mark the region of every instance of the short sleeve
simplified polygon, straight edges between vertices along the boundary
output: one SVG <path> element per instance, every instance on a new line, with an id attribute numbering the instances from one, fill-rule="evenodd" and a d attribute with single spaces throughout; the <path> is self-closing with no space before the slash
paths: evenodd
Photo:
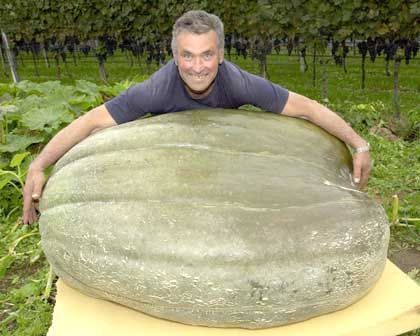
<path id="1" fill-rule="evenodd" d="M 174 74 L 176 74 L 176 66 L 172 60 L 156 72 L 147 80 L 131 87 L 116 97 L 104 104 L 114 120 L 119 124 L 135 120 L 149 113 L 161 113 L 167 107 L 174 89 Z"/>
<path id="2" fill-rule="evenodd" d="M 127 122 L 137 119 L 148 113 L 142 108 L 147 104 L 142 105 L 142 101 L 147 103 L 145 85 L 142 83 L 133 86 L 126 90 L 116 97 L 105 103 L 105 105 L 110 114 L 117 124 L 121 124 Z"/>
<path id="3" fill-rule="evenodd" d="M 266 111 L 281 113 L 283 110 L 287 102 L 289 94 L 288 90 L 276 84 L 257 76 L 250 74 L 250 78 L 248 80 L 246 85 L 247 89 L 246 90 L 251 98 L 251 104 L 252 104 Z"/>
<path id="4" fill-rule="evenodd" d="M 238 106 L 246 104 L 251 104 L 260 108 L 266 111 L 280 113 L 282 112 L 287 102 L 289 95 L 289 91 L 281 86 L 258 76 L 249 73 L 243 70 L 231 63 L 226 64 L 228 76 L 233 79 L 234 87 L 232 90 L 235 102 Z"/>

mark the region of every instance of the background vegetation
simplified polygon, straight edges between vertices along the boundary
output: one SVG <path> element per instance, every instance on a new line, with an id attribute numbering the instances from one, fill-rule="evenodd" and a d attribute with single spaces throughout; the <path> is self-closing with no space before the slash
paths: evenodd
<path id="1" fill-rule="evenodd" d="M 228 58 L 250 72 L 263 75 L 291 90 L 318 100 L 335 110 L 371 143 L 374 166 L 367 189 L 370 196 L 383 205 L 390 219 L 392 236 L 389 252 L 391 259 L 402 255 L 400 266 L 416 280 L 420 280 L 420 176 L 420 102 L 419 60 L 416 56 L 416 39 L 419 35 L 420 3 L 416 1 L 337 0 L 324 3 L 315 0 L 271 1 L 192 1 L 187 4 L 170 0 L 157 2 L 125 0 L 114 0 L 109 2 L 77 0 L 71 2 L 43 0 L 39 1 L 5 0 L 0 3 L 0 27 L 7 37 L 8 49 L 3 38 L 0 51 L 2 66 L 0 79 L 0 335 L 44 335 L 50 323 L 55 294 L 54 277 L 42 253 L 38 225 L 21 226 L 22 188 L 28 166 L 50 138 L 59 130 L 81 114 L 116 95 L 133 83 L 144 80 L 169 58 L 167 46 L 173 21 L 187 9 L 200 8 L 216 13 L 224 20 L 227 36 L 226 53 Z M 8 66 L 13 62 L 16 73 L 12 76 Z"/>
<path id="2" fill-rule="evenodd" d="M 119 62 L 109 67 L 110 77 L 114 75 L 116 81 L 122 78 L 134 79 L 103 86 L 81 79 L 91 76 L 100 82 L 96 67 L 91 64 L 70 67 L 65 79 L 70 85 L 54 81 L 38 83 L 23 81 L 18 84 L 0 84 L 0 105 L 3 142 L 0 146 L 1 157 L 0 184 L 0 299 L 2 309 L 0 316 L 0 332 L 5 335 L 44 335 L 50 322 L 55 290 L 55 286 L 49 287 L 53 278 L 41 250 L 37 225 L 21 226 L 21 190 L 26 170 L 30 162 L 55 132 L 79 115 L 115 95 L 135 81 L 148 77 L 137 67 L 124 69 Z M 420 180 L 418 175 L 420 151 L 418 133 L 413 135 L 410 129 L 415 129 L 419 123 L 418 94 L 420 82 L 415 72 L 416 63 L 402 67 L 401 100 L 403 115 L 408 120 L 409 126 L 398 134 L 393 131 L 392 80 L 385 75 L 383 60 L 370 65 L 365 90 L 360 89 L 360 60 L 356 57 L 348 66 L 348 72 L 344 73 L 342 67 L 328 64 L 329 77 L 328 98 L 322 101 L 338 112 L 371 143 L 375 164 L 367 190 L 372 197 L 384 206 L 393 224 L 390 254 L 408 250 L 418 250 L 420 245 L 420 226 L 418 222 L 409 222 L 402 218 L 420 218 Z M 269 56 L 268 68 L 274 81 L 315 99 L 322 100 L 319 75 L 316 88 L 312 84 L 312 73 L 299 71 L 298 54 L 290 57 L 286 54 Z M 258 72 L 260 66 L 255 61 L 232 56 L 232 60 L 251 72 Z M 397 218 L 393 213 L 393 195 L 399 195 L 399 210 Z M 30 79 L 33 68 L 29 64 L 20 68 Z M 412 267 L 410 275 L 416 279 L 420 279 L 420 271 Z"/>

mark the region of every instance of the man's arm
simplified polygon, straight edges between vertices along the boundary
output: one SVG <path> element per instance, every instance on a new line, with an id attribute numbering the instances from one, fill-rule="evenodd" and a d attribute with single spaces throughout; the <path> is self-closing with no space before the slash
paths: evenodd
<path id="1" fill-rule="evenodd" d="M 366 147 L 368 146 L 367 142 L 356 133 L 343 119 L 326 107 L 313 100 L 290 91 L 288 100 L 282 112 L 283 115 L 300 118 L 304 118 L 319 126 L 349 145 L 350 146 L 356 149 Z M 361 189 L 366 185 L 371 169 L 371 161 L 369 151 L 358 153 L 353 154 L 353 178 L 359 189 Z"/>
<path id="2" fill-rule="evenodd" d="M 108 127 L 115 126 L 116 123 L 104 105 L 100 105 L 74 121 L 55 135 L 45 147 L 35 160 L 30 165 L 26 178 L 23 195 L 23 224 L 32 224 L 36 219 L 35 203 L 39 201 L 46 179 L 44 174 L 44 170 L 54 163 L 65 154 L 68 150 L 94 132 Z"/>

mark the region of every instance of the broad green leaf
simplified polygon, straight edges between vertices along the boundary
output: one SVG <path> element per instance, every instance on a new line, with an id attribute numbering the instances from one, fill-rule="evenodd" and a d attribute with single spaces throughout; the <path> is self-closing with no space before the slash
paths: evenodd
<path id="1" fill-rule="evenodd" d="M 65 105 L 69 104 L 67 102 L 77 96 L 75 92 L 74 87 L 68 86 L 59 86 L 61 87 L 57 87 L 54 91 L 52 91 L 47 95 L 45 97 L 43 102 L 43 106 L 48 106 L 49 104 L 60 105 Z"/>
<path id="2" fill-rule="evenodd" d="M 33 108 L 42 106 L 44 100 L 43 98 L 38 96 L 39 95 L 32 94 L 22 99 L 16 100 L 16 106 L 19 113 L 20 114 L 24 113 L 29 110 Z"/>
<path id="3" fill-rule="evenodd" d="M 3 118 L 3 116 L 9 113 L 12 113 L 17 111 L 17 106 L 13 105 L 0 105 L 0 118 Z"/>
<path id="4" fill-rule="evenodd" d="M 0 83 L 0 95 L 7 94 L 15 95 L 15 87 L 8 84 Z"/>
<path id="5" fill-rule="evenodd" d="M 43 95 L 47 95 L 54 91 L 61 86 L 59 81 L 49 81 L 42 83 L 35 83 L 25 80 L 24 80 L 15 85 L 19 92 L 20 91 L 27 94 L 28 95 L 36 94 L 37 95 L 41 94 Z"/>
<path id="6" fill-rule="evenodd" d="M 31 95 L 33 94 L 37 94 L 41 93 L 37 90 L 37 83 L 34 83 L 27 80 L 23 80 L 18 83 L 15 86 L 17 90 L 18 95 L 23 96 Z"/>
<path id="7" fill-rule="evenodd" d="M 77 80 L 74 88 L 75 92 L 84 94 L 88 96 L 92 96 L 96 97 L 100 95 L 99 91 L 99 87 L 94 83 L 83 80 Z"/>
<path id="8" fill-rule="evenodd" d="M 28 146 L 34 143 L 38 143 L 42 142 L 45 138 L 38 136 L 27 136 L 21 135 L 10 134 L 6 135 L 6 143 L 4 144 L 0 144 L 0 152 L 8 152 L 12 153 L 21 151 L 25 150 Z"/>
<path id="9" fill-rule="evenodd" d="M 19 166 L 24 159 L 31 153 L 29 152 L 25 152 L 23 153 L 19 153 L 14 155 L 11 161 L 10 166 L 11 168 Z"/>
<path id="10" fill-rule="evenodd" d="M 0 174 L 0 190 L 4 188 L 9 182 L 13 180 L 13 175 L 7 174 Z M 0 172 L 2 171 L 1 169 Z"/>
<path id="11" fill-rule="evenodd" d="M 47 96 L 54 92 L 58 90 L 61 90 L 62 86 L 59 81 L 46 81 L 48 82 L 39 83 L 36 87 L 36 89 L 44 95 Z"/>
<path id="12" fill-rule="evenodd" d="M 134 82 L 125 81 L 125 82 L 116 83 L 115 85 L 111 86 L 103 86 L 100 88 L 101 92 L 102 93 L 109 97 L 114 97 L 118 95 L 122 92 L 124 91 L 134 84 Z M 138 78 L 138 82 L 141 82 L 145 79 L 140 77 Z"/>
<path id="13" fill-rule="evenodd" d="M 73 120 L 73 116 L 67 109 L 62 106 L 50 106 L 43 108 L 35 108 L 28 111 L 22 115 L 21 121 L 24 126 L 32 130 L 43 130 L 47 125 L 52 127 L 53 129 L 57 129 L 61 123 L 68 123 Z"/>
<path id="14" fill-rule="evenodd" d="M 0 155 L 0 169 L 2 169 L 8 166 L 9 164 L 9 159 L 5 156 L 7 155 Z"/>
<path id="15" fill-rule="evenodd" d="M 6 92 L 6 93 L 1 94 L 1 91 L 0 94 L 0 104 L 6 102 L 7 102 L 13 99 L 13 96 L 10 94 Z"/>
<path id="16" fill-rule="evenodd" d="M 69 103 L 78 116 L 82 113 L 81 112 L 89 110 L 97 106 L 101 103 L 101 99 L 98 95 L 98 97 L 82 95 L 69 100 Z"/>

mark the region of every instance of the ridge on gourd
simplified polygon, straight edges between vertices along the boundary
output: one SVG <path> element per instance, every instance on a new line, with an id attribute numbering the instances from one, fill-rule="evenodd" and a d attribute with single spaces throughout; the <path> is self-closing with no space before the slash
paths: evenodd
<path id="1" fill-rule="evenodd" d="M 383 209 L 351 184 L 351 156 L 343 143 L 309 122 L 270 113 L 261 113 L 238 110 L 209 109 L 173 113 L 136 121 L 98 132 L 71 149 L 56 165 L 43 193 L 40 224 L 43 249 L 54 270 L 65 282 L 86 294 L 116 302 L 155 316 L 188 324 L 220 327 L 265 328 L 299 321 L 346 307 L 366 294 L 381 275 L 385 264 L 389 237 L 389 227 Z"/>

